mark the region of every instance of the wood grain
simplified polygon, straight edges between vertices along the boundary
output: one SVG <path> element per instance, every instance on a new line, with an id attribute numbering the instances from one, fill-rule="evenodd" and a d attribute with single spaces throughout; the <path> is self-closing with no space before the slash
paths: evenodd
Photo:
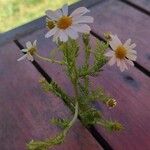
<path id="1" fill-rule="evenodd" d="M 103 33 L 109 31 L 113 33 L 113 34 L 117 34 L 122 41 L 126 41 L 129 38 L 131 38 L 133 43 L 134 41 L 137 45 L 136 49 L 138 53 L 138 55 L 137 62 L 148 70 L 150 71 L 150 44 L 149 46 L 150 32 L 149 28 L 150 22 L 150 17 L 144 14 L 130 6 L 119 1 L 112 0 L 108 0 L 101 4 L 91 8 L 91 14 L 95 19 L 94 24 L 92 24 L 92 30 L 100 36 L 103 36 Z"/>
<path id="2" fill-rule="evenodd" d="M 106 139 L 115 150 L 123 150 L 132 149 L 141 150 L 144 145 L 149 150 L 150 146 L 148 139 L 150 138 L 149 121 L 149 116 L 150 106 L 148 101 L 150 96 L 149 92 L 150 88 L 150 79 L 137 69 L 135 68 L 130 68 L 129 73 L 127 70 L 122 74 L 116 66 L 111 68 L 106 65 L 104 68 L 104 70 L 97 79 L 93 78 L 91 83 L 93 87 L 97 87 L 98 85 L 102 85 L 108 93 L 117 99 L 118 105 L 115 109 L 110 110 L 105 108 L 104 106 L 99 103 L 97 103 L 96 107 L 101 110 L 102 110 L 106 117 L 118 120 L 125 125 L 125 131 L 118 133 L 109 133 L 106 131 L 102 130 L 102 128 L 97 126 L 97 129 L 102 136 Z M 70 84 L 66 78 L 65 74 L 61 70 L 59 65 L 49 64 L 51 63 L 45 63 L 41 61 L 38 61 L 48 74 L 54 78 L 68 93 L 72 93 L 72 89 L 70 88 Z M 54 43 L 51 42 L 50 39 L 44 39 L 44 35 L 46 32 L 46 28 L 38 31 L 31 35 L 21 38 L 20 40 L 23 45 L 27 40 L 32 40 L 38 39 L 39 43 L 38 47 L 41 54 L 45 55 L 50 53 L 50 49 L 55 47 Z M 92 44 L 93 48 L 95 44 L 92 37 Z M 79 62 L 80 64 L 83 59 L 82 57 Z M 82 44 L 81 46 L 81 52 L 82 50 Z"/>
<path id="3" fill-rule="evenodd" d="M 38 82 L 40 75 L 30 62 L 27 61 L 17 62 L 17 58 L 19 57 L 19 50 L 16 45 L 11 42 L 0 47 L 0 98 L 0 150 L 26 150 L 25 144 L 32 139 L 41 139 L 54 136 L 54 135 L 61 130 L 55 126 L 50 125 L 49 122 L 52 117 L 64 117 L 71 118 L 72 116 L 69 110 L 63 103 L 61 100 L 51 94 L 47 94 L 43 92 Z M 65 143 L 53 149 L 57 150 L 64 150 L 69 149 L 73 150 L 86 149 L 93 149 L 98 150 L 102 149 L 85 128 L 77 121 L 74 127 L 71 129 L 69 134 L 66 139 Z"/>
<path id="4" fill-rule="evenodd" d="M 97 107 L 103 111 L 107 118 L 113 118 L 118 120 L 124 124 L 125 128 L 123 132 L 111 134 L 108 132 L 97 126 L 97 128 L 104 138 L 109 142 L 113 149 L 118 150 L 132 150 L 134 149 L 139 150 L 143 149 L 145 150 L 149 150 L 150 148 L 149 140 L 150 136 L 149 123 L 149 111 L 150 113 L 149 101 L 150 93 L 149 95 L 150 87 L 150 82 L 149 78 L 135 68 L 131 68 L 129 72 L 120 73 L 116 67 L 111 67 L 105 66 L 104 70 L 101 74 L 98 79 L 93 79 L 93 85 L 97 87 L 100 83 L 110 95 L 117 99 L 118 104 L 116 108 L 111 110 L 105 108 L 101 105 L 97 103 Z M 137 62 L 143 66 L 150 71 L 149 55 L 150 57 L 149 47 L 150 49 L 149 43 L 150 33 L 149 27 L 150 21 L 148 16 L 133 8 L 121 2 L 117 1 L 108 1 L 104 3 L 91 8 L 92 15 L 96 18 L 94 24 L 92 30 L 100 36 L 102 36 L 103 32 L 110 31 L 117 34 L 124 41 L 130 38 L 137 44 L 137 48 L 138 56 Z"/>
<path id="5" fill-rule="evenodd" d="M 107 109 L 99 103 L 97 103 L 96 107 L 104 112 L 106 117 L 118 120 L 125 125 L 125 131 L 118 133 L 109 133 L 101 128 L 97 126 L 97 129 L 102 136 L 109 142 L 113 149 L 118 150 L 134 150 L 132 149 L 140 150 L 144 148 L 144 150 L 150 149 L 149 138 L 150 138 L 149 121 L 149 114 L 150 110 L 149 99 L 150 83 L 149 78 L 137 69 L 133 68 L 128 72 L 120 73 L 117 67 L 111 67 L 105 66 L 103 72 L 97 79 L 91 78 L 93 79 L 91 84 L 95 87 L 95 86 L 102 85 L 108 93 L 117 99 L 118 104 L 116 108 L 111 110 Z M 147 40 L 150 34 L 148 28 L 149 23 L 148 16 L 139 12 L 133 8 L 128 6 L 121 2 L 115 1 L 108 1 L 92 8 L 91 11 L 92 15 L 96 18 L 93 26 L 93 30 L 101 36 L 103 31 L 112 31 L 113 33 L 117 33 L 122 40 L 126 40 L 130 36 L 137 44 L 138 58 L 138 62 L 149 70 L 149 63 L 148 59 L 149 53 L 149 44 Z M 46 32 L 46 28 L 38 31 L 33 34 L 20 39 L 21 42 L 24 43 L 29 40 L 38 39 L 39 43 L 39 49 L 40 53 L 46 56 L 50 51 L 50 49 L 56 47 L 50 40 L 43 37 Z M 69 93 L 73 92 L 70 88 L 70 83 L 66 79 L 65 75 L 61 71 L 58 65 L 48 64 L 49 63 L 39 62 L 46 71 Z M 128 23 L 126 27 L 126 22 Z"/>
<path id="6" fill-rule="evenodd" d="M 93 78 L 92 83 L 94 87 L 99 87 L 97 86 L 102 85 L 107 92 L 117 100 L 117 104 L 116 108 L 112 109 L 109 109 L 103 106 L 99 103 L 96 104 L 97 108 L 99 108 L 104 113 L 107 118 L 120 121 L 124 126 L 125 127 L 124 131 L 117 133 L 111 133 L 97 126 L 99 133 L 109 142 L 113 149 L 118 150 L 131 150 L 135 149 L 138 150 L 145 149 L 143 150 L 148 150 L 150 149 L 150 145 L 149 141 L 150 137 L 150 131 L 149 127 L 150 121 L 149 122 L 150 116 L 149 114 L 150 110 L 150 104 L 149 99 L 150 95 L 149 90 L 150 92 L 150 81 L 148 77 L 135 68 L 130 69 L 130 71 L 126 71 L 122 73 L 117 69 L 119 68 L 113 67 L 105 66 L 103 71 L 100 76 L 96 79 Z"/>

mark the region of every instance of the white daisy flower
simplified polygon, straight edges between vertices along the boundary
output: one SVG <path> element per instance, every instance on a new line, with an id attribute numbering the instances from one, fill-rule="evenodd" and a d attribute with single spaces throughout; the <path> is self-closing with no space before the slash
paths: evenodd
<path id="1" fill-rule="evenodd" d="M 54 41 L 58 41 L 58 39 L 61 41 L 66 42 L 70 36 L 71 39 L 77 39 L 78 37 L 78 33 L 89 33 L 91 29 L 86 23 L 93 23 L 93 17 L 89 16 L 83 16 L 90 11 L 88 9 L 84 7 L 80 7 L 75 10 L 69 15 L 68 14 L 68 5 L 64 5 L 62 8 L 55 11 L 48 10 L 45 12 L 47 17 L 47 26 L 50 30 L 48 32 L 45 36 L 47 38 L 51 37 L 52 35 Z"/>
<path id="2" fill-rule="evenodd" d="M 111 66 L 115 64 L 116 62 L 117 64 L 117 65 L 120 69 L 121 73 L 122 72 L 126 69 L 128 69 L 127 64 L 132 65 L 130 66 L 134 66 L 133 60 L 134 61 L 135 61 L 137 57 L 137 52 L 134 50 L 133 50 L 136 46 L 136 44 L 135 43 L 131 44 L 131 39 L 128 39 L 123 45 L 122 43 L 119 39 L 117 35 L 111 35 L 110 33 L 111 41 L 110 39 L 109 44 L 113 50 L 108 51 L 105 55 L 105 56 L 110 57 L 110 59 L 108 63 Z"/>
<path id="3" fill-rule="evenodd" d="M 26 44 L 26 49 L 22 49 L 21 51 L 25 53 L 21 58 L 17 59 L 17 61 L 19 61 L 23 60 L 27 58 L 28 60 L 33 61 L 33 59 L 34 61 L 33 56 L 36 51 L 36 45 L 37 41 L 36 39 L 33 43 L 33 45 L 29 40 Z"/>

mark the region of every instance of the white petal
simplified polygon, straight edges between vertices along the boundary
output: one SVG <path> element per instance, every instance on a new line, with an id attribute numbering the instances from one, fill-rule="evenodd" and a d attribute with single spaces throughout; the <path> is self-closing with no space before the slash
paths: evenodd
<path id="1" fill-rule="evenodd" d="M 90 12 L 90 10 L 89 10 L 85 7 L 80 7 L 76 9 L 71 13 L 70 17 L 71 15 L 73 17 L 79 15 L 83 15 L 88 12 Z"/>
<path id="2" fill-rule="evenodd" d="M 54 35 L 53 37 L 53 41 L 57 43 L 59 38 L 59 28 Z"/>
<path id="3" fill-rule="evenodd" d="M 132 50 L 128 50 L 128 53 L 131 54 L 135 54 L 136 56 L 137 52 L 138 51 Z"/>
<path id="4" fill-rule="evenodd" d="M 27 49 L 29 49 L 33 47 L 31 41 L 28 41 L 26 44 Z"/>
<path id="5" fill-rule="evenodd" d="M 21 57 L 22 58 L 20 58 L 16 60 L 19 61 L 24 60 L 27 56 L 27 54 L 26 54 Z"/>
<path id="6" fill-rule="evenodd" d="M 56 17 L 59 18 L 63 16 L 61 15 L 63 15 L 61 10 L 59 9 L 58 8 L 55 12 Z"/>
<path id="7" fill-rule="evenodd" d="M 121 66 L 119 67 L 121 72 L 123 72 L 125 69 L 123 65 L 119 65 Z"/>
<path id="8" fill-rule="evenodd" d="M 33 61 L 34 60 L 32 55 L 29 53 L 27 55 L 27 59 L 31 61 Z"/>
<path id="9" fill-rule="evenodd" d="M 27 50 L 29 49 L 23 49 L 20 51 L 25 52 L 29 51 Z"/>
<path id="10" fill-rule="evenodd" d="M 55 34 L 58 29 L 59 28 L 55 27 L 54 28 L 47 32 L 45 36 L 45 38 L 48 38 Z"/>
<path id="11" fill-rule="evenodd" d="M 121 64 L 121 60 L 119 59 L 117 59 L 117 66 L 119 67 Z"/>
<path id="12" fill-rule="evenodd" d="M 120 40 L 117 35 L 113 36 L 115 35 L 110 35 L 112 39 L 109 43 L 112 49 L 115 50 L 116 50 L 118 46 L 122 45 L 121 41 Z"/>
<path id="13" fill-rule="evenodd" d="M 51 10 L 46 10 L 45 13 L 49 19 L 53 20 L 57 20 L 58 17 L 56 17 L 55 12 Z"/>
<path id="14" fill-rule="evenodd" d="M 68 5 L 66 3 L 62 8 L 63 15 L 66 16 L 68 15 Z"/>
<path id="15" fill-rule="evenodd" d="M 125 65 L 125 60 L 121 60 L 123 61 L 120 61 L 120 66 L 119 67 L 121 72 L 123 72 L 125 69 L 128 70 L 128 68 L 126 64 Z"/>
<path id="16" fill-rule="evenodd" d="M 66 42 L 68 39 L 68 37 L 66 33 L 64 32 L 66 31 L 60 30 L 59 36 L 60 40 L 61 41 Z"/>
<path id="17" fill-rule="evenodd" d="M 67 29 L 66 32 L 69 37 L 73 39 L 77 39 L 78 38 L 78 34 L 77 31 L 76 31 L 72 28 L 71 27 Z"/>
<path id="18" fill-rule="evenodd" d="M 127 71 L 128 69 L 128 68 L 124 60 L 124 67 Z"/>
<path id="19" fill-rule="evenodd" d="M 136 44 L 134 43 L 129 46 L 132 50 L 133 49 L 136 47 Z"/>
<path id="20" fill-rule="evenodd" d="M 127 63 L 131 65 L 132 66 L 134 66 L 134 63 L 130 60 L 126 59 Z"/>
<path id="21" fill-rule="evenodd" d="M 115 64 L 116 60 L 115 56 L 114 56 L 109 60 L 108 64 L 111 66 Z"/>
<path id="22" fill-rule="evenodd" d="M 91 29 L 87 24 L 76 24 L 71 27 L 78 32 L 83 33 L 89 33 Z"/>
<path id="23" fill-rule="evenodd" d="M 131 39 L 128 39 L 125 43 L 125 44 L 123 45 L 128 46 L 131 44 Z"/>
<path id="24" fill-rule="evenodd" d="M 114 51 L 111 50 L 107 52 L 104 54 L 106 57 L 112 57 L 114 55 Z"/>
<path id="25" fill-rule="evenodd" d="M 82 16 L 78 18 L 76 18 L 74 19 L 73 17 L 73 24 L 84 23 L 93 23 L 94 19 L 93 17 L 89 16 Z"/>
<path id="26" fill-rule="evenodd" d="M 33 45 L 35 48 L 37 44 L 37 40 L 36 39 L 33 43 Z"/>
<path id="27" fill-rule="evenodd" d="M 133 54 L 129 54 L 128 52 L 127 57 L 128 59 L 134 61 L 136 61 L 137 57 L 137 56 Z"/>
<path id="28" fill-rule="evenodd" d="M 121 72 L 123 72 L 125 69 L 124 62 L 122 61 L 120 61 L 120 66 L 119 67 Z"/>

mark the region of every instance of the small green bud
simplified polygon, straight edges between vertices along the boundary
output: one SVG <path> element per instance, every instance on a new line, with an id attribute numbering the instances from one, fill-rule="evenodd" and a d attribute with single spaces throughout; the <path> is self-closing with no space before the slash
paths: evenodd
<path id="1" fill-rule="evenodd" d="M 88 34 L 83 34 L 82 37 L 83 41 L 85 45 L 89 45 L 89 43 L 90 37 L 89 39 L 90 35 Z"/>
<path id="2" fill-rule="evenodd" d="M 46 18 L 46 27 L 50 30 L 54 28 L 55 26 L 55 25 L 54 21 L 49 20 L 51 19 Z"/>
<path id="3" fill-rule="evenodd" d="M 113 99 L 109 99 L 106 103 L 107 106 L 111 108 L 115 107 L 117 103 L 115 99 L 111 98 Z"/>
<path id="4" fill-rule="evenodd" d="M 112 40 L 111 35 L 110 37 L 111 32 L 106 32 L 104 33 L 104 37 L 107 41 L 111 41 Z"/>
<path id="5" fill-rule="evenodd" d="M 110 122 L 108 125 L 108 129 L 111 131 L 119 131 L 123 129 L 123 127 L 120 123 L 116 122 Z"/>
<path id="6" fill-rule="evenodd" d="M 28 51 L 27 53 L 31 53 L 29 54 L 34 55 L 37 50 L 35 47 L 31 47 Z"/>

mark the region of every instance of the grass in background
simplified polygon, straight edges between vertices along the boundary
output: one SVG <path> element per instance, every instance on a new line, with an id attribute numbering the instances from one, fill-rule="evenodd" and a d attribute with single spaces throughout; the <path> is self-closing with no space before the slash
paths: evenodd
<path id="1" fill-rule="evenodd" d="M 71 4 L 78 1 L 79 0 L 0 0 L 0 32 L 4 32 L 16 27 L 23 24 L 35 19 L 39 17 L 44 15 L 45 10 L 50 9 L 54 10 L 60 7 L 64 4 L 66 3 Z"/>

